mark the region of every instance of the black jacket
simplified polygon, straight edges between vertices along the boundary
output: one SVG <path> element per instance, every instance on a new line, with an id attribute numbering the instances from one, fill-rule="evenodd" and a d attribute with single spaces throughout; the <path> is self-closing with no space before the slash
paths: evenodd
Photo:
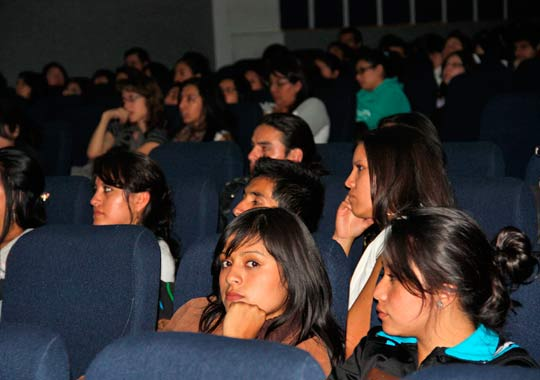
<path id="1" fill-rule="evenodd" d="M 343 364 L 334 368 L 328 379 L 365 379 L 372 369 L 377 369 L 393 376 L 402 377 L 423 368 L 439 365 L 456 363 L 487 364 L 507 366 L 515 365 L 517 366 L 538 368 L 538 364 L 532 359 L 524 349 L 511 342 L 505 342 L 494 332 L 481 325 L 470 337 L 458 345 L 450 348 L 436 347 L 418 368 L 417 359 L 418 357 L 416 339 L 391 336 L 384 333 L 380 327 L 372 328 L 368 334 L 356 348 L 352 356 Z"/>

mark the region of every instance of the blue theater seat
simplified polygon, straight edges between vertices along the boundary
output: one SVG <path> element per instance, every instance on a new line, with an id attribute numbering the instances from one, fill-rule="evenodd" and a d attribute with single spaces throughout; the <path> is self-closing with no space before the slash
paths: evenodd
<path id="1" fill-rule="evenodd" d="M 92 190 L 92 183 L 88 178 L 79 176 L 50 176 L 45 178 L 45 192 L 49 193 L 49 197 L 45 203 L 47 216 L 47 224 L 84 224 L 89 225 L 93 223 L 92 212 L 90 201 L 93 195 Z"/>
<path id="2" fill-rule="evenodd" d="M 143 227 L 129 225 L 109 226 L 50 225 L 35 230 L 21 237 L 13 247 L 7 261 L 7 270 L 4 285 L 4 298 L 2 308 L 2 322 L 32 324 L 47 328 L 60 334 L 65 342 L 70 358 L 73 377 L 82 375 L 93 357 L 105 346 L 121 336 L 154 330 L 156 321 L 160 271 L 160 250 L 154 235 Z"/>
<path id="3" fill-rule="evenodd" d="M 449 142 L 443 143 L 443 149 L 446 156 L 446 169 L 449 176 L 465 176 L 488 177 L 503 177 L 505 174 L 505 165 L 503 153 L 499 146 L 492 142 L 486 141 L 479 141 L 475 142 Z"/>
<path id="4" fill-rule="evenodd" d="M 42 328 L 27 325 L 0 323 L 0 379 L 33 380 L 69 380 L 69 367 L 68 356 L 62 338 L 57 334 Z"/>
<path id="5" fill-rule="evenodd" d="M 151 380 L 174 380 L 178 379 L 189 380 L 212 379 L 233 380 L 242 379 L 275 380 L 311 380 L 324 379 L 325 377 L 317 362 L 306 352 L 293 347 L 264 341 L 235 339 L 205 334 L 181 333 L 147 333 L 118 340 L 104 349 L 91 364 L 86 374 L 86 380 L 140 379 Z"/>
<path id="6" fill-rule="evenodd" d="M 330 174 L 341 178 L 343 183 L 351 171 L 353 154 L 355 148 L 355 144 L 348 142 L 331 142 L 324 144 L 317 144 L 317 150 L 321 157 L 324 167 L 329 170 Z"/>

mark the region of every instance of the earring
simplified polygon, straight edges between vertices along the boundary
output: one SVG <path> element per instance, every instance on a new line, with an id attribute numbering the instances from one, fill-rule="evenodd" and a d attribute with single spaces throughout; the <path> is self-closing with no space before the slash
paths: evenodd
<path id="1" fill-rule="evenodd" d="M 444 305 L 442 301 L 440 300 L 439 299 L 436 303 L 436 305 L 438 309 L 442 309 Z"/>

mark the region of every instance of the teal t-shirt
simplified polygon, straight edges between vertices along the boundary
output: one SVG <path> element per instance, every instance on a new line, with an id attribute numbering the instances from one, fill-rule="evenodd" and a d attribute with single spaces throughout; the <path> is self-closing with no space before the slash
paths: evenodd
<path id="1" fill-rule="evenodd" d="M 369 91 L 362 89 L 357 93 L 356 120 L 357 121 L 366 123 L 369 129 L 372 130 L 376 128 L 378 123 L 382 118 L 398 113 L 411 112 L 410 104 L 402 89 L 402 85 L 398 82 L 397 78 L 387 78 L 377 87 L 373 90 Z"/>

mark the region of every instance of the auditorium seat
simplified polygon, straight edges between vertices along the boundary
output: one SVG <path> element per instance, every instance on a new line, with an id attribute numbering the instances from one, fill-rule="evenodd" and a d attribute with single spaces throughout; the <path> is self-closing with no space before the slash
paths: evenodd
<path id="1" fill-rule="evenodd" d="M 173 225 L 173 231 L 174 237 L 180 240 L 181 244 L 185 247 L 192 243 L 199 237 L 211 234 L 216 233 L 218 228 L 218 188 L 214 180 L 211 176 L 206 177 L 200 176 L 191 176 L 183 178 L 169 178 L 168 183 L 173 194 L 173 198 L 175 206 L 175 219 Z"/>
<path id="2" fill-rule="evenodd" d="M 46 329 L 28 325 L 0 323 L 0 379 L 33 380 L 69 380 L 69 361 L 65 346 L 61 336 Z"/>
<path id="3" fill-rule="evenodd" d="M 207 334 L 179 333 L 148 333 L 121 339 L 106 347 L 91 364 L 86 375 L 86 380 L 140 379 L 151 380 L 182 380 L 219 379 L 227 380 L 246 379 L 271 380 L 277 379 L 286 380 L 311 380 L 324 379 L 325 377 L 319 365 L 307 352 L 293 347 L 267 341 L 235 339 Z"/>
<path id="4" fill-rule="evenodd" d="M 102 226 L 48 225 L 37 229 L 21 237 L 13 247 L 7 261 L 2 310 L 2 323 L 24 323 L 44 327 L 60 334 L 66 344 L 72 369 L 72 376 L 77 377 L 83 374 L 93 357 L 108 344 L 121 336 L 154 330 L 156 322 L 160 272 L 160 250 L 154 235 L 143 227 L 130 225 Z"/>
<path id="5" fill-rule="evenodd" d="M 203 143 L 195 142 L 175 142 L 162 145 L 156 148 L 150 153 L 150 157 L 157 161 L 164 172 L 168 180 L 172 178 L 183 178 L 197 176 L 204 176 L 212 178 L 216 181 L 218 188 L 222 188 L 226 182 L 236 177 L 242 176 L 244 172 L 244 159 L 240 148 L 235 142 L 207 142 Z"/>
<path id="6" fill-rule="evenodd" d="M 496 96 L 487 104 L 482 113 L 480 135 L 480 139 L 494 142 L 502 149 L 506 165 L 506 175 L 524 179 L 527 163 L 536 146 L 540 140 L 540 96 L 536 94 L 520 93 L 512 93 Z"/>
<path id="7" fill-rule="evenodd" d="M 88 178 L 79 176 L 49 176 L 45 178 L 45 192 L 50 195 L 45 203 L 48 224 L 84 224 L 89 225 L 93 223 L 92 208 L 90 204 L 90 200 L 93 196 L 92 189 L 92 183 Z"/>
<path id="8" fill-rule="evenodd" d="M 449 142 L 443 143 L 443 149 L 446 156 L 446 168 L 448 176 L 464 176 L 487 177 L 501 177 L 505 175 L 505 166 L 504 157 L 501 148 L 494 143 L 489 141 L 478 141 L 474 142 Z"/>
<path id="9" fill-rule="evenodd" d="M 323 165 L 330 173 L 332 175 L 340 177 L 343 183 L 351 171 L 353 154 L 355 148 L 355 144 L 348 142 L 330 142 L 332 143 L 321 144 L 317 144 L 317 150 L 321 157 Z"/>
<path id="10" fill-rule="evenodd" d="M 536 240 L 537 225 L 534 199 L 532 193 L 521 179 L 506 177 L 475 177 L 453 177 L 451 180 L 458 208 L 465 210 L 476 220 L 483 229 L 489 239 L 493 238 L 501 228 L 511 225 L 523 230 L 529 237 L 534 244 Z"/>

